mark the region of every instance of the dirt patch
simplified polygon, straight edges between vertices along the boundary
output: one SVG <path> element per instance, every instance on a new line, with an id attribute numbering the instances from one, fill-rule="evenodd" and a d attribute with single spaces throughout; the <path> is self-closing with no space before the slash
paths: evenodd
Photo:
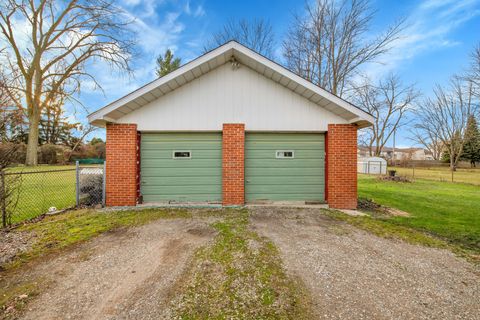
<path id="1" fill-rule="evenodd" d="M 309 209 L 302 210 L 265 208 L 252 210 L 252 223 L 259 234 L 270 238 L 279 248 L 286 267 L 290 274 L 301 278 L 310 291 L 317 319 L 480 319 L 480 274 L 478 268 L 448 251 L 417 246 L 398 241 L 378 237 L 338 221 L 322 216 L 321 210 Z"/>
<path id="2" fill-rule="evenodd" d="M 410 215 L 410 214 L 404 211 L 398 209 L 392 208 L 387 208 L 387 212 L 391 215 L 394 216 L 409 217 Z"/>
<path id="3" fill-rule="evenodd" d="M 49 286 L 40 295 L 27 306 L 27 311 L 19 318 L 26 319 L 159 319 L 170 299 L 170 294 L 196 248 L 213 238 L 215 233 L 209 226 L 215 218 L 183 219 L 159 220 L 141 227 L 121 230 L 103 235 L 47 262 L 39 263 L 25 278 L 44 277 Z"/>
<path id="4" fill-rule="evenodd" d="M 394 208 L 383 206 L 377 203 L 370 199 L 363 198 L 359 198 L 358 201 L 358 210 L 374 214 L 375 215 L 382 215 L 399 216 L 406 217 L 410 216 L 410 214 L 404 211 Z"/>
<path id="5" fill-rule="evenodd" d="M 3 265 L 11 261 L 19 254 L 26 251 L 31 248 L 35 241 L 35 234 L 32 232 L 16 232 L 0 231 L 0 271 Z"/>
<path id="6" fill-rule="evenodd" d="M 411 179 L 405 176 L 380 176 L 379 175 L 378 180 L 385 181 L 399 182 L 406 183 L 410 183 L 412 182 Z"/>

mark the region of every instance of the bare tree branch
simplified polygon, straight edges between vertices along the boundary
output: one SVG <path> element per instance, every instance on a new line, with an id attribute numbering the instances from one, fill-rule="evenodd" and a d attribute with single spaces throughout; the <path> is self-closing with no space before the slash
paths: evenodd
<path id="1" fill-rule="evenodd" d="M 353 98 L 357 104 L 365 110 L 373 115 L 375 119 L 373 125 L 366 129 L 365 137 L 367 141 L 371 156 L 379 156 L 388 140 L 390 139 L 393 133 L 407 123 L 405 115 L 412 110 L 420 95 L 413 85 L 403 85 L 398 76 L 394 75 L 390 75 L 375 85 L 367 78 L 365 78 L 362 85 L 356 87 L 354 90 Z"/>
<path id="2" fill-rule="evenodd" d="M 0 57 L 1 61 L 5 61 L 11 71 L 7 75 L 11 89 L 19 93 L 20 99 L 26 106 L 29 123 L 29 132 L 26 163 L 31 166 L 37 163 L 38 128 L 42 110 L 57 99 L 58 95 L 69 97 L 79 93 L 85 80 L 92 80 L 96 87 L 102 88 L 95 79 L 95 75 L 89 71 L 89 66 L 100 61 L 106 62 L 114 70 L 130 72 L 129 62 L 133 49 L 133 34 L 127 26 L 132 22 L 119 7 L 115 6 L 113 0 L 72 0 L 66 1 L 44 0 L 39 1 L 13 0 L 5 0 L 0 5 L 0 39 L 7 47 Z M 28 26 L 25 31 L 20 24 Z M 27 31 L 28 40 L 23 36 Z"/>
<path id="3" fill-rule="evenodd" d="M 273 29 L 271 25 L 268 21 L 261 19 L 256 19 L 250 20 L 242 19 L 238 21 L 231 19 L 224 25 L 222 30 L 214 34 L 203 50 L 206 52 L 231 40 L 234 40 L 267 57 L 272 58 L 275 41 Z"/>
<path id="4" fill-rule="evenodd" d="M 370 7 L 370 0 L 319 0 L 312 3 L 306 2 L 306 15 L 296 15 L 293 22 L 283 43 L 283 54 L 288 68 L 306 79 L 339 96 L 343 95 L 349 83 L 360 67 L 366 63 L 374 61 L 389 50 L 393 42 L 399 38 L 404 25 L 404 20 L 400 20 L 388 28 L 384 33 L 373 38 L 369 37 L 371 23 L 375 13 Z"/>
<path id="5" fill-rule="evenodd" d="M 480 108 L 478 103 L 475 99 L 476 92 L 473 82 L 455 76 L 451 81 L 449 88 L 437 86 L 434 91 L 434 97 L 425 99 L 416 111 L 416 122 L 414 126 L 415 136 L 420 137 L 419 142 L 425 145 L 432 145 L 434 149 L 441 146 L 442 150 L 448 152 L 450 159 L 450 169 L 454 171 L 462 154 L 464 145 L 467 140 L 466 132 L 468 119 L 471 115 L 478 116 Z"/>

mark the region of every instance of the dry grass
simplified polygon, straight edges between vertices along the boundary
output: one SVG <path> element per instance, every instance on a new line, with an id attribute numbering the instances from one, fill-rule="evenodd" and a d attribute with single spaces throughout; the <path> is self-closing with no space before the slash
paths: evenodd
<path id="1" fill-rule="evenodd" d="M 420 179 L 426 179 L 430 180 L 452 182 L 452 174 L 448 167 L 414 168 L 410 168 L 396 167 L 394 168 L 388 168 L 396 170 L 399 175 L 403 176 L 412 177 Z M 480 168 L 474 169 L 476 168 L 470 169 L 459 168 L 453 174 L 453 180 L 454 182 L 471 184 L 480 185 Z"/>

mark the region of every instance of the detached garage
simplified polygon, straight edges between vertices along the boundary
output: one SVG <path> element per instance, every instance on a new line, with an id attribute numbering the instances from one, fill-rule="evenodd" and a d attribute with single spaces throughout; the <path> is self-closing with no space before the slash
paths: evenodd
<path id="1" fill-rule="evenodd" d="M 156 204 L 175 203 L 216 203 L 226 205 L 243 205 L 247 203 L 271 203 L 280 202 L 325 203 L 334 208 L 355 208 L 357 201 L 357 168 L 356 149 L 357 129 L 371 125 L 372 116 L 296 75 L 277 64 L 241 45 L 232 41 L 208 53 L 89 115 L 89 122 L 107 129 L 107 160 L 106 201 L 108 206 L 130 206 L 142 203 Z"/>

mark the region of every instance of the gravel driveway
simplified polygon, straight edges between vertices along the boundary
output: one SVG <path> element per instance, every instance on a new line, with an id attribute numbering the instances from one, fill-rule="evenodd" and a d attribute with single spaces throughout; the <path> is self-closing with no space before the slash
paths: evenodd
<path id="1" fill-rule="evenodd" d="M 301 278 L 311 293 L 313 306 L 318 319 L 480 319 L 480 276 L 478 270 L 469 263 L 447 251 L 416 246 L 402 242 L 380 238 L 324 216 L 314 209 L 286 209 L 258 208 L 253 210 L 252 220 L 255 231 L 271 239 L 279 248 L 286 267 L 290 274 Z"/>
<path id="2" fill-rule="evenodd" d="M 317 319 L 480 319 L 480 273 L 474 266 L 445 250 L 432 249 L 377 237 L 326 216 L 316 209 L 251 208 L 251 227 L 258 233 L 271 239 L 278 247 L 288 273 L 303 282 L 310 293 L 312 306 Z M 168 319 L 169 303 L 177 292 L 184 272 L 196 248 L 206 244 L 216 235 L 210 225 L 214 218 L 194 218 L 190 219 L 161 219 L 144 226 L 116 231 L 100 236 L 49 261 L 38 264 L 30 276 L 44 278 L 49 285 L 39 296 L 28 304 L 23 319 Z"/>
<path id="3" fill-rule="evenodd" d="M 36 273 L 48 276 L 53 283 L 49 288 L 29 305 L 27 312 L 22 316 L 25 319 L 159 319 L 169 302 L 176 283 L 196 248 L 204 244 L 214 236 L 214 230 L 209 226 L 211 219 L 182 219 L 168 220 L 162 219 L 144 226 L 116 232 L 99 237 L 78 248 L 69 253 L 40 266 Z"/>

